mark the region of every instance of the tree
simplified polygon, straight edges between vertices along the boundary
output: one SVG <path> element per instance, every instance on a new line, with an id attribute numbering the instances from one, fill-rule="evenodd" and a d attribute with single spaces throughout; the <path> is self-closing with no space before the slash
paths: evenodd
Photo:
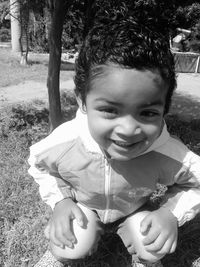
<path id="1" fill-rule="evenodd" d="M 49 101 L 49 111 L 50 131 L 51 131 L 61 124 L 62 120 L 61 106 L 60 101 L 60 70 L 62 47 L 62 39 L 63 25 L 67 14 L 70 8 L 73 4 L 77 8 L 83 8 L 83 1 L 79 0 L 78 1 L 68 0 L 69 1 L 63 0 L 48 0 L 48 6 L 50 11 L 51 17 L 51 21 L 49 39 L 49 50 L 50 48 L 49 60 L 48 75 L 47 82 Z M 83 13 L 88 15 L 90 12 L 89 10 L 94 0 L 88 0 L 84 2 L 84 6 Z M 84 28 L 86 32 L 89 28 Z"/>
<path id="2" fill-rule="evenodd" d="M 49 58 L 48 75 L 47 82 L 49 102 L 49 113 L 50 127 L 50 131 L 54 129 L 61 124 L 62 120 L 61 108 L 60 99 L 60 75 L 61 53 L 62 52 L 61 45 L 62 45 L 61 41 L 64 21 L 67 11 L 71 5 L 71 1 L 61 0 L 48 0 L 48 6 L 50 11 L 51 17 L 51 21 L 49 37 L 49 51 L 50 49 Z"/>
<path id="3" fill-rule="evenodd" d="M 10 11 L 11 29 L 11 36 L 12 50 L 16 52 L 20 52 L 21 50 L 20 39 L 21 33 L 20 16 L 20 2 L 16 0 L 10 0 Z"/>
<path id="4" fill-rule="evenodd" d="M 21 52 L 21 58 L 20 63 L 23 64 L 27 64 L 27 60 L 29 49 L 29 33 L 30 13 L 33 12 L 38 11 L 44 8 L 45 4 L 45 0 L 40 0 L 42 1 L 36 0 L 10 0 L 10 4 L 9 5 L 10 9 L 9 11 L 11 19 L 11 34 L 12 46 L 12 50 L 17 52 Z M 4 5 L 8 1 L 3 1 Z M 6 13 L 6 8 L 5 11 Z"/>
<path id="5" fill-rule="evenodd" d="M 30 17 L 30 13 L 36 11 L 38 12 L 40 9 L 40 11 L 44 8 L 45 4 L 44 0 L 43 1 L 35 0 L 16 0 L 19 2 L 20 12 L 19 20 L 21 28 L 21 32 L 19 40 L 20 44 L 21 59 L 20 62 L 21 64 L 26 65 L 28 62 L 29 42 L 29 31 Z"/>

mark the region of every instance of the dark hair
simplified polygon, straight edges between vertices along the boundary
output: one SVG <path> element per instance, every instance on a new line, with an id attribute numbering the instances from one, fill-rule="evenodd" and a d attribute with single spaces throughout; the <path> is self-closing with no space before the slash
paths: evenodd
<path id="1" fill-rule="evenodd" d="M 90 89 L 90 81 L 93 75 L 95 68 L 98 73 L 98 66 L 104 65 L 115 64 L 122 68 L 131 68 L 143 71 L 146 70 L 159 71 L 162 78 L 168 86 L 168 91 L 166 99 L 165 113 L 168 112 L 173 92 L 176 86 L 176 80 L 174 63 L 174 59 L 169 46 L 169 42 L 166 37 L 161 34 L 161 33 L 146 26 L 141 25 L 137 22 L 136 22 L 132 16 L 127 16 L 127 18 L 113 19 L 99 22 L 95 24 L 89 32 L 84 41 L 80 50 L 79 55 L 76 61 L 75 72 L 75 92 L 81 99 L 84 106 L 87 94 Z"/>

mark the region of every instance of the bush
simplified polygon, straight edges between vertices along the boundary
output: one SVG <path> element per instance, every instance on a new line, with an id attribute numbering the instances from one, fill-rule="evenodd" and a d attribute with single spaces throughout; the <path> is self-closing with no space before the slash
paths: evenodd
<path id="1" fill-rule="evenodd" d="M 189 42 L 190 51 L 200 53 L 200 22 L 198 22 L 192 29 L 192 30 Z"/>
<path id="2" fill-rule="evenodd" d="M 61 94 L 61 104 L 63 117 L 63 121 L 67 121 L 73 119 L 75 115 L 76 111 L 78 107 L 78 105 L 75 97 L 74 92 L 70 91 L 66 91 L 65 93 L 64 90 Z"/>
<path id="3" fill-rule="evenodd" d="M 0 29 L 0 41 L 3 42 L 8 42 L 12 39 L 11 38 L 10 30 L 5 28 L 1 28 L 3 29 Z"/>
<path id="4" fill-rule="evenodd" d="M 29 35 L 30 49 L 35 52 L 43 53 L 47 53 L 49 52 L 48 35 L 48 31 L 47 29 L 49 21 L 48 15 L 47 17 L 38 16 L 37 18 L 38 19 L 34 21 L 29 28 Z"/>
<path id="5" fill-rule="evenodd" d="M 48 111 L 45 107 L 39 106 L 33 105 L 35 104 L 29 105 L 31 104 L 27 105 L 23 104 L 25 105 L 16 105 L 11 108 L 12 109 L 8 108 L 9 109 L 3 112 L 8 113 L 10 114 L 9 118 L 8 116 L 4 116 L 4 114 L 1 114 L 0 121 L 0 138 L 4 138 L 9 137 L 10 133 L 14 133 L 25 141 L 29 145 L 33 142 L 35 142 L 46 135 L 48 131 Z"/>

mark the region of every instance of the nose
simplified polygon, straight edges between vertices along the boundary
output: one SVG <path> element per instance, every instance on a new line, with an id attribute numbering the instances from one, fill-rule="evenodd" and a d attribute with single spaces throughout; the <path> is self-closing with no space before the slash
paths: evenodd
<path id="1" fill-rule="evenodd" d="M 141 133 L 141 129 L 140 124 L 133 116 L 129 115 L 121 118 L 119 118 L 118 124 L 116 128 L 116 131 L 118 135 L 126 136 L 127 137 L 140 134 Z"/>

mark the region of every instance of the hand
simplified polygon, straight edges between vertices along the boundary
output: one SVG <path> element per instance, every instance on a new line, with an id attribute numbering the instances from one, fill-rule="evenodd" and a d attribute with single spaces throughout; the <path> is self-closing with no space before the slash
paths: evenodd
<path id="1" fill-rule="evenodd" d="M 166 208 L 161 207 L 157 210 L 153 211 L 145 217 L 142 221 L 140 226 L 140 230 L 143 235 L 145 235 L 143 242 L 144 245 L 146 250 L 150 252 L 155 252 L 159 254 L 164 254 L 172 253 L 175 251 L 177 243 L 178 231 L 178 226 L 176 217 L 171 213 L 171 211 Z"/>
<path id="2" fill-rule="evenodd" d="M 45 230 L 45 234 L 47 238 L 51 240 L 54 244 L 62 248 L 66 246 L 72 248 L 73 248 L 74 244 L 76 241 L 76 239 L 73 232 L 71 227 L 73 218 L 74 219 L 76 219 L 78 224 L 80 227 L 84 227 L 84 215 L 80 208 L 78 206 L 72 199 L 68 198 L 64 199 L 58 203 L 56 205 L 54 209 L 52 217 L 48 225 Z"/>

